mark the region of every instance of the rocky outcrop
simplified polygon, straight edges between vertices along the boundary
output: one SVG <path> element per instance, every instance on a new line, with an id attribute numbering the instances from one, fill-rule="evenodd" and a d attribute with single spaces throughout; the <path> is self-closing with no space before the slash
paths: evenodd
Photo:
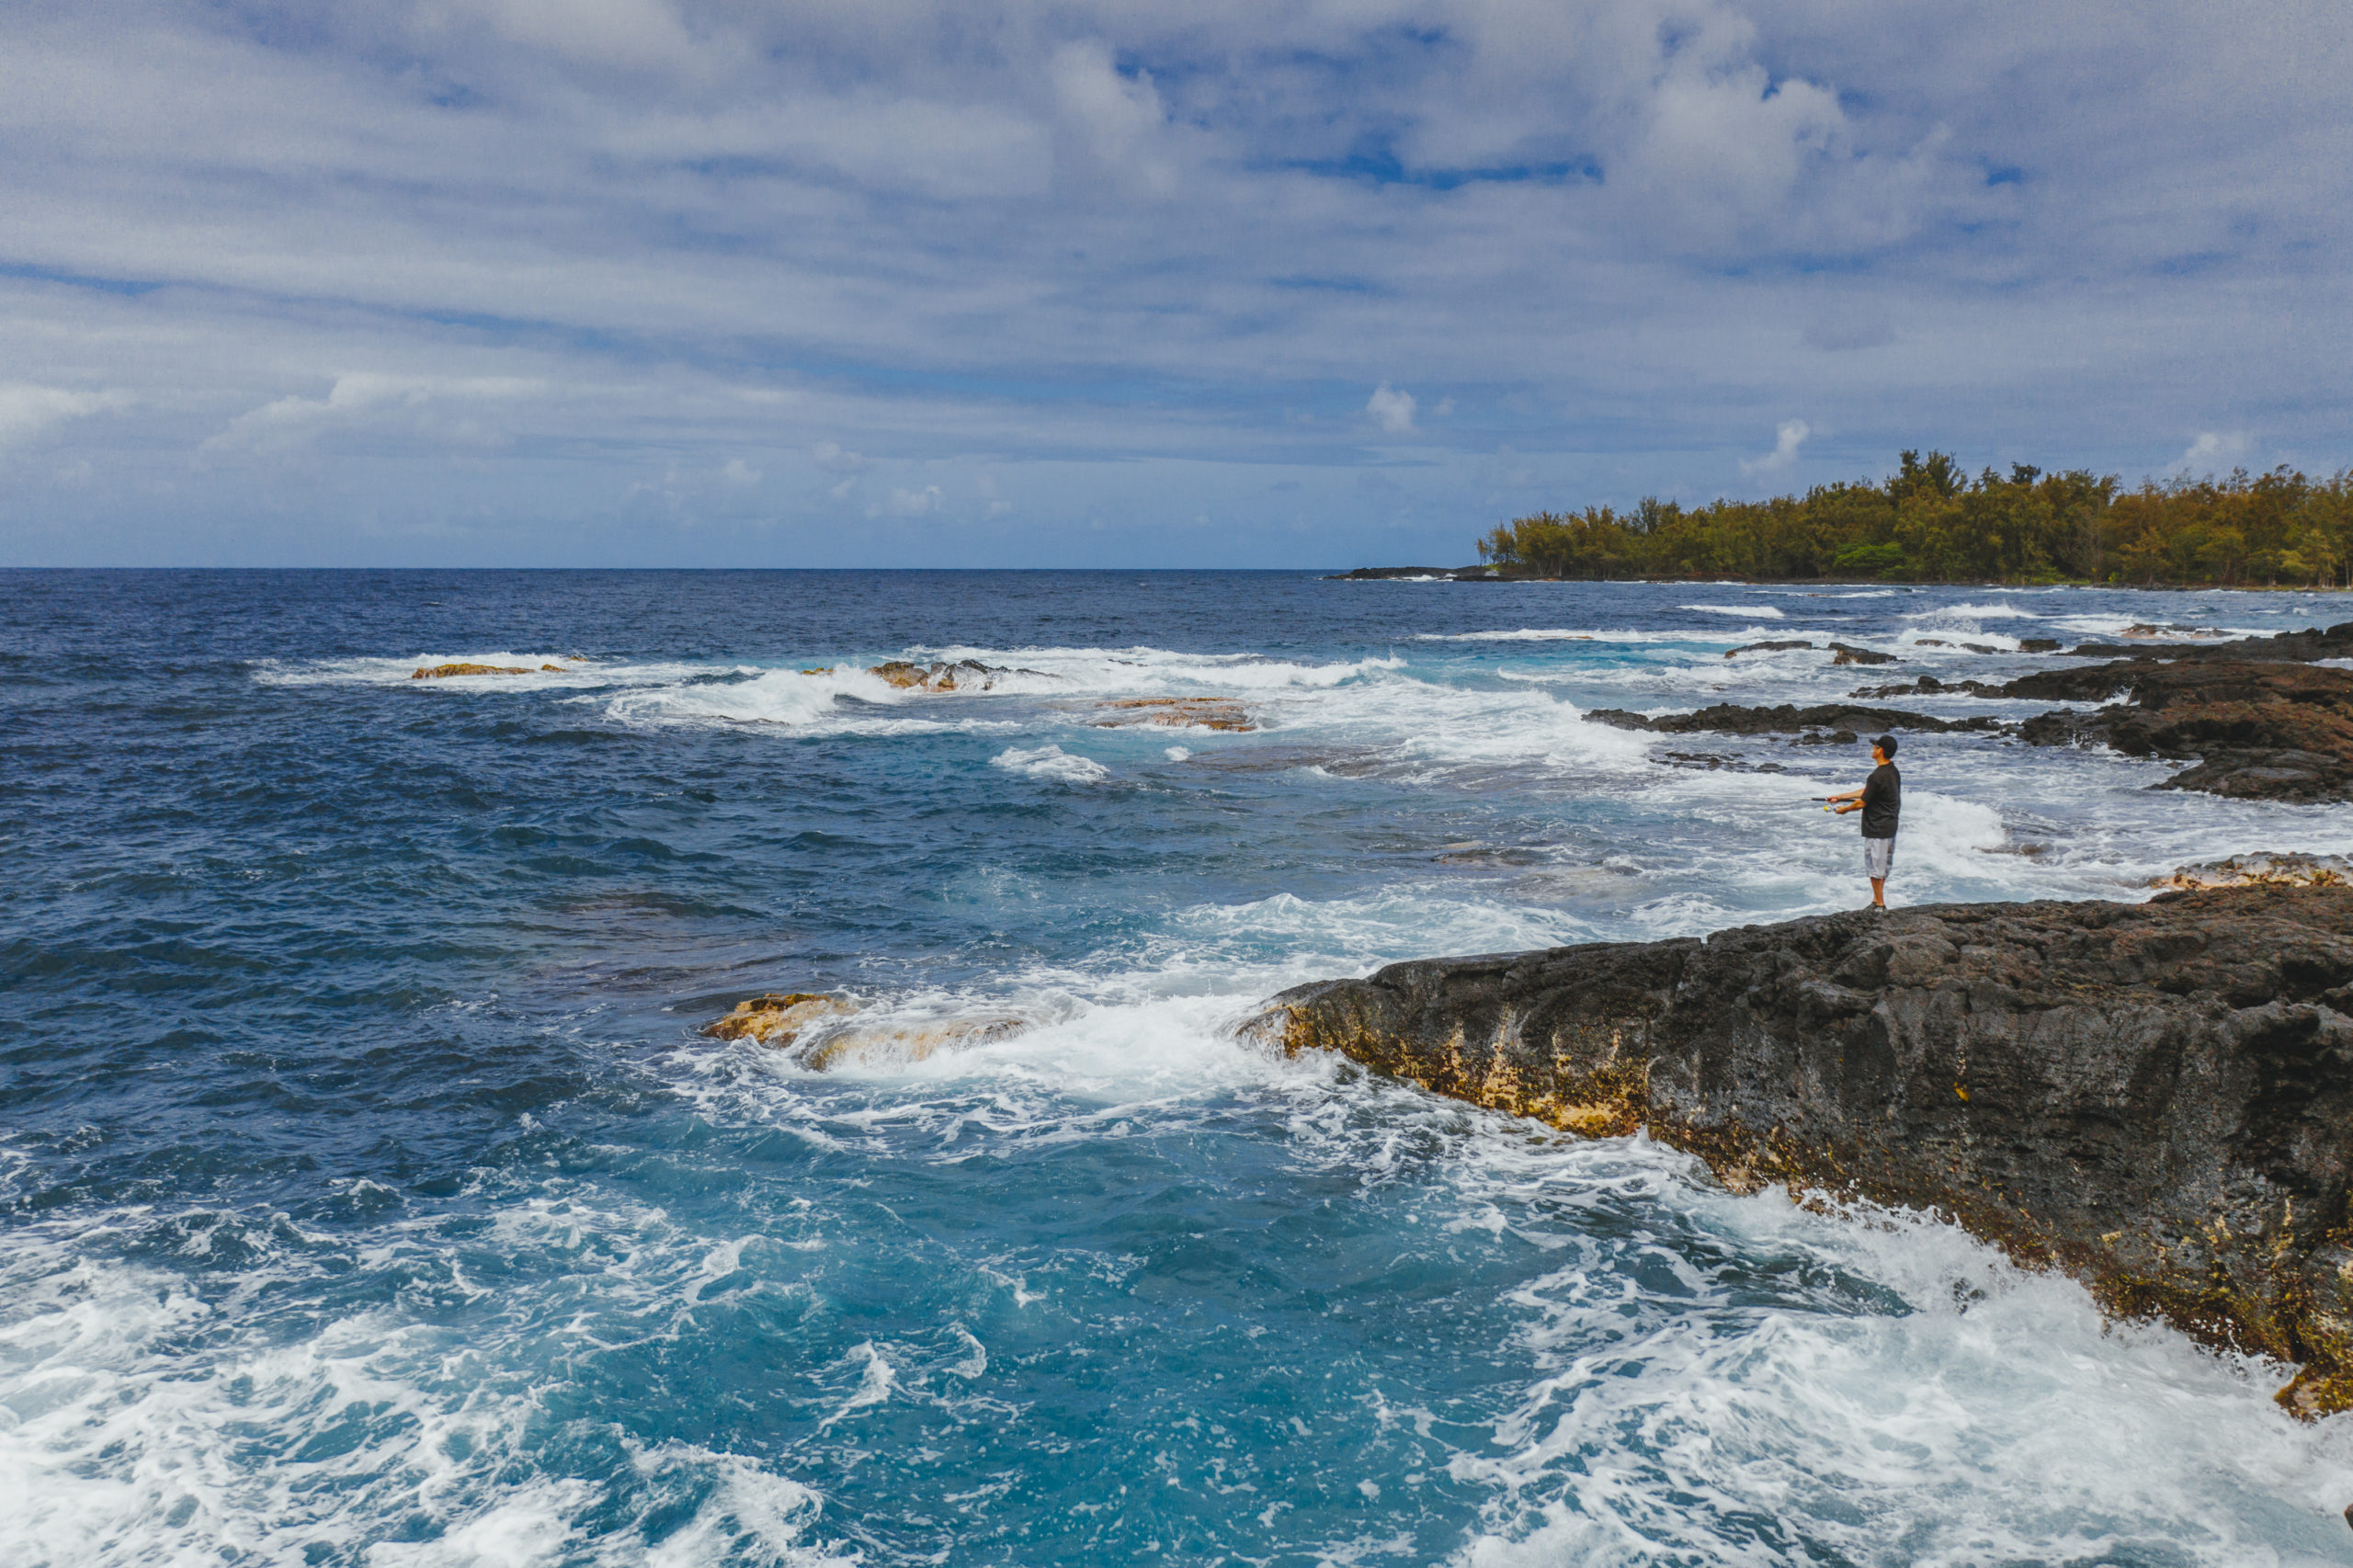
<path id="1" fill-rule="evenodd" d="M 746 1040 L 780 1048 L 790 1048 L 802 1032 L 828 1019 L 855 1013 L 855 1006 L 826 994 L 766 994 L 741 1001 L 729 1014 L 702 1027 L 699 1032 L 708 1037 L 724 1040 Z"/>
<path id="2" fill-rule="evenodd" d="M 2256 853 L 2234 857 L 2221 861 L 2199 863 L 2179 868 L 2155 883 L 2161 887 L 2184 890 L 2248 886 L 2323 887 L 2353 886 L 2353 862 L 2341 856 Z"/>
<path id="3" fill-rule="evenodd" d="M 2353 670 L 2304 664 L 2186 659 L 2178 662 L 2123 661 L 2088 667 L 2043 670 L 1982 694 L 2000 697 L 2105 702 L 2092 713 L 2061 710 L 2022 724 L 2019 737 L 2033 744 L 2107 745 L 2131 756 L 2195 760 L 2198 765 L 2162 782 L 2161 788 L 2200 790 L 2231 797 L 2311 802 L 2353 800 Z"/>
<path id="4" fill-rule="evenodd" d="M 1007 677 L 1015 676 L 1056 678 L 1039 671 L 987 665 L 973 659 L 920 665 L 905 661 L 890 661 L 870 668 L 869 673 L 897 688 L 938 692 L 990 690 Z"/>
<path id="5" fill-rule="evenodd" d="M 1113 699 L 1096 704 L 1097 712 L 1106 715 L 1091 721 L 1097 728 L 1116 728 L 1145 723 L 1172 727 L 1197 727 L 1227 732 L 1251 732 L 1256 728 L 1247 710 L 1239 701 L 1211 698 L 1154 698 Z"/>
<path id="6" fill-rule="evenodd" d="M 2000 720 L 1988 717 L 1949 721 L 1903 710 L 1837 704 L 1762 707 L 1718 704 L 1691 712 L 1650 717 L 1627 710 L 1602 708 L 1586 712 L 1586 720 L 1617 728 L 1666 733 L 1772 734 L 1814 731 L 1856 733 L 1897 730 L 1936 733 L 1995 731 L 2005 727 Z"/>
<path id="7" fill-rule="evenodd" d="M 2281 1402 L 2307 1417 L 2353 1404 L 2353 888 L 2257 886 L 2161 894 L 2154 902 L 1955 905 L 1815 917 L 1686 939 L 1400 963 L 1365 978 L 1305 986 L 1273 998 L 1242 1032 L 1289 1052 L 1325 1049 L 1439 1093 L 1596 1137 L 1640 1131 L 1698 1156 L 1734 1191 L 1773 1185 L 1941 1212 L 2026 1264 L 2065 1269 L 2116 1315 L 2162 1317 L 2200 1340 L 2302 1364 Z"/>
<path id="8" fill-rule="evenodd" d="M 1832 642 L 1824 646 L 1834 654 L 1833 665 L 1872 665 L 1900 662 L 1897 656 L 1838 642 Z M 1812 650 L 1816 645 L 1809 640 L 1792 639 L 1760 642 L 1743 645 L 1728 650 L 1724 656 L 1728 659 L 1745 653 Z"/>
<path id="9" fill-rule="evenodd" d="M 527 666 L 498 666 L 472 663 L 449 663 L 437 665 L 417 667 L 409 678 L 415 680 L 449 678 L 462 676 L 503 675 L 523 675 L 534 673 L 565 673 L 561 665 L 544 663 L 536 671 Z"/>
<path id="10" fill-rule="evenodd" d="M 2315 627 L 2270 636 L 2231 639 L 2208 628 L 2134 626 L 2122 634 L 2134 641 L 2126 643 L 2086 642 L 2069 651 L 2068 656 L 2172 662 L 2243 661 L 2307 663 L 2323 659 L 2353 658 L 2353 622 L 2344 622 L 2324 631 Z M 2196 640 L 2188 642 L 2171 641 L 2185 637 Z"/>
<path id="11" fill-rule="evenodd" d="M 2031 745 L 2108 746 L 2130 756 L 2191 761 L 2197 765 L 2161 782 L 2159 788 L 2198 790 L 2234 798 L 2312 802 L 2353 800 L 2353 671 L 2312 661 L 2353 655 L 2353 622 L 2334 628 L 2220 643 L 2103 650 L 2131 656 L 2095 665 L 2044 668 L 2006 683 L 1945 682 L 1927 675 L 1914 682 L 1858 688 L 1858 700 L 1912 696 L 1964 697 L 2097 704 L 2090 712 L 2064 708 L 2024 721 L 2018 734 Z"/>
<path id="12" fill-rule="evenodd" d="M 722 1040 L 745 1040 L 791 1053 L 800 1067 L 819 1073 L 848 1066 L 894 1066 L 922 1062 L 938 1053 L 1008 1038 L 1034 1027 L 1036 1018 L 1012 1013 L 935 1017 L 880 1017 L 858 1002 L 828 994 L 766 994 L 740 1002 L 730 1013 L 702 1027 L 702 1035 Z"/>

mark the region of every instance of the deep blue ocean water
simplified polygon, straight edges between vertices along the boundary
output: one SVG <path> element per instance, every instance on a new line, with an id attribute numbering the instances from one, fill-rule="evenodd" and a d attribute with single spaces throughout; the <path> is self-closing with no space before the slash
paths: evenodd
<path id="1" fill-rule="evenodd" d="M 1581 1143 L 1316 1061 L 1270 1060 L 1226 1028 L 1272 991 L 1404 957 L 1682 934 L 1861 903 L 1859 844 L 1804 799 L 1861 779 L 1857 748 L 1629 733 L 1582 721 L 1586 709 L 1824 699 L 1881 679 L 2015 674 L 2020 637 L 2273 630 L 2353 619 L 2343 596 L 1328 582 L 1298 574 L 0 573 L 0 1563 L 2270 1563 L 2352 1562 L 2353 1438 L 2272 1406 L 2279 1369 L 2207 1356 L 2162 1328 L 2104 1328 L 2083 1295 L 1915 1216 L 1824 1214 L 1722 1191 L 1692 1163 L 1638 1139 Z M 2143 896 L 2174 865 L 2247 849 L 2353 849 L 2345 812 L 2148 790 L 2166 767 L 1979 737 L 1921 737 L 1910 746 L 1893 900 Z M 829 1072 L 697 1027 L 768 989 L 842 995 L 865 1044 Z M 865 669 L 910 656 L 1017 668 L 988 692 L 897 691 Z M 1761 638 L 1855 641 L 1904 654 L 1883 676 L 1807 651 L 1723 656 Z M 1246 733 L 1160 724 L 1121 700 L 1212 698 L 1248 715 Z M 919 1043 L 970 1019 L 1017 1019 L 1020 1031 L 927 1055 Z M 413 681 L 415 667 L 463 659 L 533 674 Z"/>

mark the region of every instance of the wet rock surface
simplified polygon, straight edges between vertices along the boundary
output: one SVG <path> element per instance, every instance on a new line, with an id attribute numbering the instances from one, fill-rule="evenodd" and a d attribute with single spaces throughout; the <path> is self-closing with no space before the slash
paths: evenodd
<path id="1" fill-rule="evenodd" d="M 972 659 L 921 665 L 904 661 L 891 661 L 870 668 L 869 672 L 896 688 L 929 691 L 989 691 L 1009 676 L 1026 676 L 1047 679 L 1057 678 L 1040 671 L 988 665 Z"/>
<path id="2" fill-rule="evenodd" d="M 2294 853 L 2278 854 L 2256 853 L 2182 867 L 2159 881 L 2157 885 L 2178 890 L 2258 885 L 2292 886 L 2353 886 L 2353 862 L 2341 856 Z"/>
<path id="3" fill-rule="evenodd" d="M 2198 765 L 2164 781 L 2161 788 L 2200 790 L 2229 797 L 2310 802 L 2353 800 L 2353 671 L 2306 664 L 2216 660 L 2120 661 L 2095 666 L 2040 671 L 1978 695 L 2103 702 L 2089 713 L 2065 710 L 2029 719 L 2019 728 L 2020 738 L 2033 744 L 2107 745 L 2131 756 L 2195 760 Z"/>
<path id="4" fill-rule="evenodd" d="M 2304 1416 L 2353 1406 L 2353 888 L 2259 885 L 2160 894 L 2154 902 L 1950 905 L 1814 917 L 1694 938 L 1397 963 L 1366 978 L 1307 985 L 1275 997 L 1241 1032 L 1288 1052 L 1327 1049 L 1433 1091 L 1596 1137 L 1640 1131 L 1696 1155 L 1737 1192 L 1773 1184 L 1942 1212 L 2028 1265 L 2058 1267 L 2084 1282 L 2111 1314 L 2163 1318 L 2200 1340 L 2302 1365 L 2280 1401 Z"/>
<path id="5" fill-rule="evenodd" d="M 2324 630 L 2313 628 L 2265 637 L 2229 639 L 2209 629 L 2143 626 L 2131 627 L 2123 635 L 2135 641 L 2128 643 L 2086 642 L 2068 651 L 2068 657 L 2126 658 L 2145 661 L 2193 662 L 2245 660 L 2304 663 L 2324 659 L 2353 658 L 2353 620 Z M 2153 642 L 2143 639 L 2189 637 L 2199 641 Z"/>
<path id="6" fill-rule="evenodd" d="M 2107 646 L 2098 651 L 2125 655 L 2096 665 L 2053 666 L 2000 684 L 1923 676 L 1914 682 L 1858 688 L 1857 700 L 1927 696 L 2097 704 L 2092 710 L 2061 709 L 2026 720 L 2018 727 L 2019 739 L 2035 745 L 2109 746 L 2126 755 L 2192 761 L 2197 765 L 2162 782 L 2159 788 L 2198 790 L 2234 798 L 2314 802 L 2353 800 L 2353 671 L 2313 662 L 2353 655 L 2353 622 L 2333 628 L 2221 642 L 2142 647 Z"/>
<path id="7" fill-rule="evenodd" d="M 543 664 L 535 669 L 528 666 L 499 666 L 472 663 L 449 663 L 437 665 L 417 667 L 409 678 L 415 680 L 496 675 L 526 675 L 535 673 L 565 673 L 563 666 L 553 664 Z"/>
<path id="8" fill-rule="evenodd" d="M 1118 728 L 1144 723 L 1177 728 L 1197 727 L 1226 732 L 1250 732 L 1257 729 L 1245 705 L 1235 700 L 1212 698 L 1151 698 L 1106 700 L 1096 705 L 1099 716 L 1090 722 L 1097 728 Z"/>
<path id="9" fill-rule="evenodd" d="M 1860 733 L 1904 730 L 1937 733 L 1996 731 L 2006 727 L 2000 720 L 1989 717 L 1947 720 L 1904 710 L 1838 704 L 1763 707 L 1718 704 L 1691 712 L 1651 717 L 1623 710 L 1599 709 L 1586 712 L 1585 720 L 1621 729 L 1669 733 L 1772 734 L 1812 731 Z"/>
<path id="10" fill-rule="evenodd" d="M 700 1034 L 720 1040 L 745 1040 L 790 1053 L 801 1067 L 816 1073 L 853 1066 L 907 1065 L 944 1052 L 1015 1036 L 1036 1025 L 1036 1018 L 1012 1013 L 944 1017 L 907 1017 L 877 1013 L 858 1001 L 825 994 L 788 993 L 760 994 L 739 1003 L 730 1013 L 701 1027 Z"/>

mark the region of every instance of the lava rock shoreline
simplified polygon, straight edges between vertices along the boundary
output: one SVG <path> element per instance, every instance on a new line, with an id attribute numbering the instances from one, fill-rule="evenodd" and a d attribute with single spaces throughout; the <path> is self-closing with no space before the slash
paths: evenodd
<path id="1" fill-rule="evenodd" d="M 1641 1131 L 1697 1156 L 1729 1187 L 1746 1194 L 1769 1185 L 1939 1212 L 2027 1266 L 2057 1267 L 2082 1281 L 2113 1316 L 2164 1319 L 2200 1341 L 2300 1366 L 2279 1402 L 2307 1419 L 2353 1407 L 2353 887 L 2250 886 L 2165 893 L 2150 902 L 1955 904 L 1819 916 L 1654 943 L 1595 945 L 1393 964 L 1367 978 L 1314 983 L 1276 995 L 1239 1032 L 1288 1053 L 1324 1049 L 1435 1092 L 1593 1137 Z"/>
<path id="2" fill-rule="evenodd" d="M 1859 688 L 1853 699 L 1915 696 L 2097 703 L 2091 712 L 2063 707 L 2015 725 L 2018 739 L 2035 745 L 2109 746 L 2125 754 L 2195 763 L 2155 786 L 2225 796 L 2309 803 L 2353 801 L 2353 670 L 2319 661 L 2353 657 L 2353 621 L 2333 627 L 2201 645 L 2147 647 L 2085 643 L 2067 657 L 2124 655 L 2098 665 L 2045 668 L 1999 685 L 1923 676 L 1915 682 Z M 1849 743 L 1874 729 L 1938 733 L 2012 730 L 2012 723 L 1988 716 L 1956 720 L 1851 703 L 1763 708 L 1720 703 L 1693 712 L 1655 715 L 1600 708 L 1583 715 L 1587 722 L 1660 733 L 1800 734 L 1802 744 Z M 1732 653 L 1811 645 L 1783 642 L 1747 645 Z"/>

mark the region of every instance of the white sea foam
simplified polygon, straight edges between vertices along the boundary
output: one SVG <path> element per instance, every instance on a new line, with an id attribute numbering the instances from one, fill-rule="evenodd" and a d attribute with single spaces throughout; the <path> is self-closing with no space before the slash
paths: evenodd
<path id="1" fill-rule="evenodd" d="M 1681 609 L 1688 611 L 1726 615 L 1754 617 L 1770 619 L 1785 619 L 1784 612 L 1773 606 L 1760 605 L 1740 607 L 1699 604 L 1679 606 Z"/>
<path id="2" fill-rule="evenodd" d="M 745 679 L 713 680 L 706 678 L 649 689 L 627 691 L 611 698 L 604 706 L 608 715 L 624 723 L 727 722 L 806 725 L 840 717 L 837 699 L 847 697 L 874 707 L 895 708 L 908 700 L 908 695 L 861 668 L 853 666 L 806 671 L 789 669 L 762 671 Z"/>
<path id="3" fill-rule="evenodd" d="M 1090 1007 L 1029 1035 L 848 1082 L 824 1113 L 837 1123 L 908 1129 L 953 1159 L 969 1138 L 1036 1147 L 1230 1124 L 1233 1096 L 1287 1107 L 1291 1164 L 1346 1176 L 1389 1208 L 1400 1254 L 1459 1270 L 1472 1248 L 1508 1278 L 1497 1301 L 1522 1326 L 1494 1351 L 1497 1368 L 1518 1367 L 1519 1392 L 1465 1441 L 1459 1404 L 1439 1413 L 1372 1392 L 1376 1427 L 1442 1450 L 1437 1470 L 1485 1496 L 1476 1533 L 1455 1560 L 1467 1564 L 1845 1560 L 1938 1563 L 2166 1559 L 2228 1564 L 2336 1560 L 2353 1422 L 2300 1426 L 2268 1400 L 2282 1369 L 2205 1352 L 2164 1327 L 2105 1325 L 2084 1290 L 2062 1277 L 2024 1273 L 1954 1228 L 1908 1212 L 1802 1210 L 1776 1192 L 1733 1198 L 1682 1156 L 1641 1138 L 1577 1142 L 1310 1056 L 1288 1062 L 1222 1037 L 1209 998 Z M 803 1125 L 812 1109 L 790 1080 L 753 1075 L 703 1103 L 711 1119 Z M 868 1344 L 835 1371 L 846 1417 L 896 1396 L 888 1347 Z M 1229 914 L 1257 921 L 1302 912 L 1239 905 Z M 1771 1521 L 1773 1551 L 1758 1556 L 1758 1521 Z"/>
<path id="4" fill-rule="evenodd" d="M 1087 757 L 1064 753 L 1059 745 L 1051 744 L 1029 749 L 1010 748 L 990 758 L 991 766 L 1049 781 L 1074 785 L 1099 783 L 1110 778 L 1108 768 Z"/>
<path id="5" fill-rule="evenodd" d="M 0 1484 L 12 1502 L 0 1515 L 0 1561 L 32 1568 L 111 1563 L 315 1561 L 318 1551 L 390 1568 L 581 1562 L 603 1565 L 710 1560 L 649 1557 L 635 1523 L 662 1495 L 701 1494 L 670 1542 L 728 1547 L 750 1560 L 798 1565 L 850 1562 L 811 1538 L 820 1502 L 813 1491 L 748 1460 L 679 1443 L 621 1445 L 639 1471 L 671 1473 L 671 1486 L 622 1494 L 538 1468 L 542 1369 L 506 1361 L 528 1333 L 517 1320 L 540 1303 L 469 1286 L 451 1255 L 399 1223 L 362 1267 L 405 1269 L 418 1290 L 483 1302 L 471 1333 L 436 1327 L 392 1305 L 326 1317 L 296 1338 L 244 1321 L 242 1301 L 312 1279 L 307 1254 L 325 1238 L 274 1243 L 267 1218 L 197 1213 L 173 1221 L 199 1233 L 234 1227 L 257 1256 L 222 1307 L 195 1298 L 182 1276 L 98 1256 L 66 1232 L 19 1227 L 0 1274 Z M 694 1257 L 655 1210 L 529 1205 L 494 1215 L 501 1243 L 559 1255 L 580 1248 L 584 1226 L 607 1233 L 589 1250 L 600 1311 L 638 1328 L 696 1310 Z M 129 1210 L 98 1233 L 151 1227 L 160 1216 Z"/>
<path id="6" fill-rule="evenodd" d="M 1212 654 L 1153 648 L 1037 647 L 1008 649 L 965 646 L 913 649 L 910 655 L 951 662 L 967 659 L 1012 672 L 998 676 L 991 690 L 1038 695 L 1254 695 L 1328 689 L 1381 672 L 1404 668 L 1404 660 L 1382 656 L 1311 664 L 1252 653 Z"/>
<path id="7" fill-rule="evenodd" d="M 1895 645 L 1918 652 L 1924 641 L 1942 642 L 1949 653 L 1966 653 L 1968 650 L 1957 645 L 1969 642 L 1993 647 L 2004 652 L 2017 652 L 2020 646 L 2020 639 L 2015 635 L 1985 631 L 1970 622 L 1906 628 L 1894 638 Z"/>
<path id="8" fill-rule="evenodd" d="M 1742 635 L 1719 630 L 1641 631 L 1627 629 L 1605 630 L 1541 629 L 1527 628 L 1456 633 L 1416 633 L 1413 642 L 1586 642 L 1633 644 L 1654 643 L 1709 645 Z M 1751 628 L 1752 634 L 1764 635 L 1763 628 Z"/>
<path id="9" fill-rule="evenodd" d="M 2006 603 L 1982 604 L 1963 603 L 1959 605 L 1941 606 L 1906 616 L 1906 619 L 1918 620 L 1974 621 L 1988 619 L 2040 619 L 2034 611 Z"/>
<path id="10" fill-rule="evenodd" d="M 1661 1244 L 1641 1248 L 1664 1288 L 1647 1312 L 1625 1300 L 1622 1267 L 1601 1277 L 1574 1243 L 1563 1267 L 1519 1294 L 1533 1315 L 1528 1346 L 1547 1368 L 1482 1447 L 1457 1452 L 1452 1475 L 1494 1488 L 1483 1532 L 1461 1556 L 1468 1565 L 1838 1560 L 1953 1565 L 1989 1562 L 2185 1561 L 2229 1564 L 2338 1560 L 2353 1423 L 2301 1427 L 2266 1398 L 2279 1369 L 2208 1355 L 2165 1329 L 2109 1327 L 2072 1281 L 2022 1273 L 1954 1229 L 1905 1214 L 1813 1215 L 1768 1195 L 1743 1200 L 1672 1184 L 1647 1189 L 1733 1243 L 1737 1256 L 1778 1257 L 1784 1274 L 1872 1281 L 1894 1299 L 1840 1311 L 1741 1307 L 1733 1280 Z M 1551 1156 L 1483 1145 L 1465 1179 L 1464 1206 L 1499 1210 L 1507 1223 L 1611 1176 L 1620 1192 L 1641 1165 L 1594 1145 Z M 1769 1518 L 1778 1550 L 1753 1557 L 1733 1545 Z"/>
<path id="11" fill-rule="evenodd" d="M 759 666 L 735 664 L 718 665 L 665 661 L 641 662 L 588 660 L 553 653 L 521 653 L 501 650 L 426 652 L 406 656 L 367 656 L 311 661 L 257 660 L 251 666 L 256 683 L 267 686 L 397 685 L 419 691 L 543 693 L 551 689 L 578 689 L 660 685 L 733 675 L 757 675 Z M 416 672 L 457 663 L 521 673 L 417 678 Z"/>

